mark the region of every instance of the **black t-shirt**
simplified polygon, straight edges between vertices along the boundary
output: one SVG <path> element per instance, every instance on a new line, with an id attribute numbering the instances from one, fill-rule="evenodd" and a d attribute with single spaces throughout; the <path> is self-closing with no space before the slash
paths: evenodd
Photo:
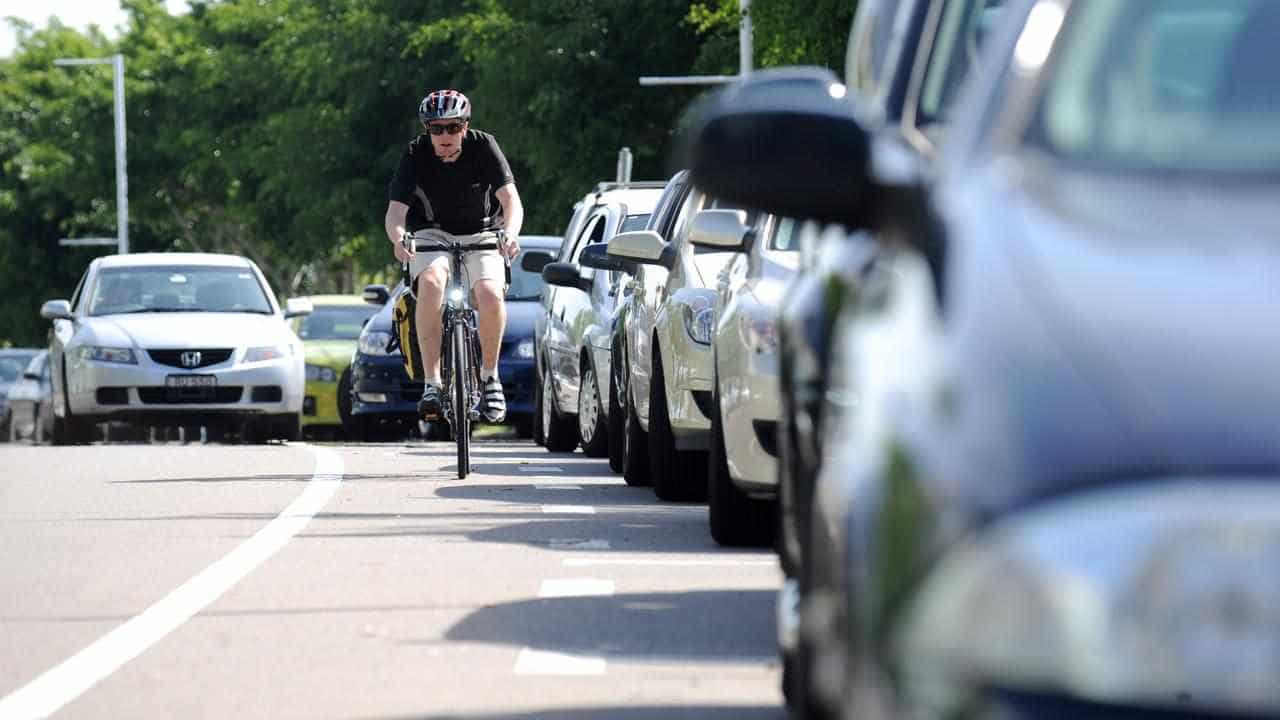
<path id="1" fill-rule="evenodd" d="M 411 232 L 429 227 L 438 227 L 452 234 L 470 234 L 503 227 L 502 208 L 495 195 L 496 189 L 515 181 L 508 163 L 492 134 L 469 129 L 463 136 L 461 157 L 451 163 L 442 162 L 435 154 L 429 135 L 422 134 L 410 142 L 388 187 L 389 199 L 410 205 L 405 228 Z"/>

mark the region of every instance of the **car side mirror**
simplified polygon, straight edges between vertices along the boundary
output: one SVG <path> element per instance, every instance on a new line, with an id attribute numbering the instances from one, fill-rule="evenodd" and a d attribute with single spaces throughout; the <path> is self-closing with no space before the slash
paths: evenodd
<path id="1" fill-rule="evenodd" d="M 521 259 L 520 267 L 524 270 L 533 273 L 541 273 L 545 266 L 554 260 L 554 255 L 544 251 L 537 251 L 531 250 L 525 252 Z"/>
<path id="2" fill-rule="evenodd" d="M 22 374 L 23 379 L 27 380 L 40 381 L 40 374 L 35 372 L 29 371 L 24 371 L 23 376 Z"/>
<path id="3" fill-rule="evenodd" d="M 547 284 L 578 289 L 585 292 L 590 290 L 592 283 L 591 279 L 581 277 L 579 266 L 575 263 L 559 262 L 545 264 L 542 270 L 543 279 Z"/>
<path id="4" fill-rule="evenodd" d="M 286 320 L 292 318 L 311 314 L 314 309 L 312 302 L 308 299 L 304 298 L 291 298 L 287 300 L 284 316 Z"/>
<path id="5" fill-rule="evenodd" d="M 40 315 L 44 318 L 50 320 L 64 319 L 69 320 L 73 319 L 69 300 L 64 299 L 48 300 L 42 306 L 40 310 Z"/>
<path id="6" fill-rule="evenodd" d="M 746 225 L 747 213 L 741 210 L 725 209 L 711 209 L 699 212 L 694 218 L 690 231 L 689 240 L 695 245 L 727 251 L 744 251 L 747 243 L 747 235 L 750 229 Z"/>
<path id="7" fill-rule="evenodd" d="M 748 78 L 725 88 L 691 108 L 687 131 L 681 140 L 682 152 L 693 183 L 708 194 L 738 205 L 789 217 L 841 223 L 851 230 L 868 228 L 874 203 L 869 198 L 873 184 L 869 165 L 871 137 L 835 75 L 822 68 L 785 68 L 753 73 Z M 800 143 L 777 143 L 779 137 L 804 138 Z"/>
<path id="8" fill-rule="evenodd" d="M 620 272 L 634 274 L 637 269 L 637 263 L 608 255 L 608 244 L 598 243 L 584 247 L 578 259 L 580 266 L 601 270 Z"/>
<path id="9" fill-rule="evenodd" d="M 642 230 L 620 233 L 615 235 L 608 241 L 607 252 L 609 257 L 625 260 L 640 264 L 663 265 L 663 252 L 668 245 L 657 232 L 649 230 Z"/>
<path id="10" fill-rule="evenodd" d="M 364 302 L 370 304 L 380 306 L 384 305 L 390 298 L 390 289 L 384 284 L 372 284 L 366 286 L 363 291 L 362 296 Z"/>

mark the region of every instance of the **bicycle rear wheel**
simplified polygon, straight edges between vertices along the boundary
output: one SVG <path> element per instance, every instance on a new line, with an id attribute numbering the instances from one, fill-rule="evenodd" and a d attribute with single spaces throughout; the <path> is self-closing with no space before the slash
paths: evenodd
<path id="1" fill-rule="evenodd" d="M 456 322 L 453 326 L 453 335 L 452 350 L 454 370 L 453 407 L 455 441 L 457 446 L 457 471 L 459 479 L 465 479 L 470 471 L 470 460 L 469 449 L 471 422 L 470 399 L 467 384 L 472 369 L 469 363 L 466 345 L 466 328 L 464 322 Z"/>

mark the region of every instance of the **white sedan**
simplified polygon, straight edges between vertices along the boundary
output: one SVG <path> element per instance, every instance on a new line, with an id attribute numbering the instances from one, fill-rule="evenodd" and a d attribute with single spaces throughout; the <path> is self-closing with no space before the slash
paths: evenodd
<path id="1" fill-rule="evenodd" d="M 311 312 L 306 300 L 291 300 L 282 311 L 262 272 L 252 261 L 235 255 L 158 253 L 105 256 L 91 262 L 70 300 L 47 300 L 40 313 L 54 324 L 50 349 L 55 444 L 83 443 L 92 440 L 96 424 L 111 421 L 238 431 L 247 439 L 295 439 L 299 436 L 305 379 L 303 346 L 285 320 Z"/>

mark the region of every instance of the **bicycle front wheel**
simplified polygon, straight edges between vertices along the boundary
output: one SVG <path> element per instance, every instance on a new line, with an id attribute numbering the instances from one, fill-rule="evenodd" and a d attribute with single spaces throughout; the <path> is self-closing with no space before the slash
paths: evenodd
<path id="1" fill-rule="evenodd" d="M 459 479 L 465 479 L 470 471 L 470 461 L 469 448 L 471 424 L 470 394 L 467 387 L 467 381 L 472 373 L 466 345 L 467 341 L 465 323 L 458 322 L 453 325 L 452 351 L 454 370 L 453 397 L 454 432 L 457 449 L 457 471 Z"/>

